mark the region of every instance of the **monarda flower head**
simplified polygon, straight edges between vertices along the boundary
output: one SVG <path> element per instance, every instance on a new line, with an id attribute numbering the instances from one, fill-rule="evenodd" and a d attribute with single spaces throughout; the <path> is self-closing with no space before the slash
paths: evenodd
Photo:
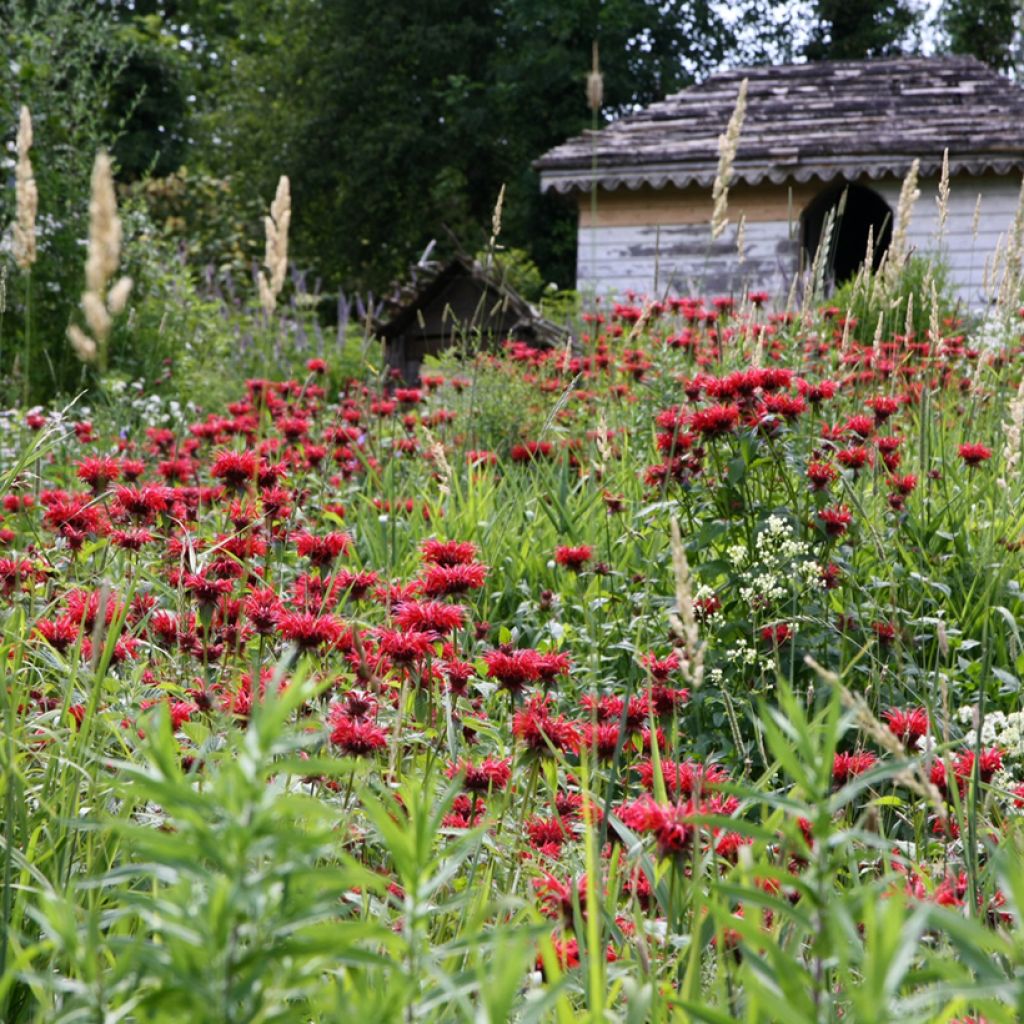
<path id="1" fill-rule="evenodd" d="M 367 719 L 353 718 L 346 714 L 343 706 L 335 705 L 329 710 L 328 720 L 330 728 L 330 742 L 344 754 L 354 756 L 367 756 L 387 746 L 387 738 L 383 729 Z"/>
<path id="2" fill-rule="evenodd" d="M 533 649 L 512 650 L 499 648 L 485 653 L 484 660 L 487 665 L 487 676 L 497 680 L 502 688 L 514 693 L 520 693 L 528 684 L 538 681 L 540 677 L 540 663 L 541 655 Z"/>
<path id="3" fill-rule="evenodd" d="M 581 571 L 594 554 L 591 546 L 585 544 L 577 546 L 558 546 L 555 551 L 555 560 L 557 564 L 576 572 Z"/>
<path id="4" fill-rule="evenodd" d="M 222 480 L 232 488 L 240 488 L 249 481 L 254 479 L 259 468 L 259 459 L 254 451 L 223 451 L 217 455 L 211 470 L 211 474 L 214 478 Z"/>
<path id="5" fill-rule="evenodd" d="M 392 616 L 394 623 L 403 630 L 421 632 L 426 631 L 441 635 L 448 634 L 465 626 L 465 609 L 459 605 L 452 605 L 437 601 L 404 601 L 397 605 Z"/>
<path id="6" fill-rule="evenodd" d="M 990 459 L 992 455 L 992 451 L 983 444 L 974 443 L 970 444 L 961 444 L 958 448 L 958 455 L 967 465 L 973 468 Z"/>
<path id="7" fill-rule="evenodd" d="M 431 598 L 463 593 L 469 590 L 483 588 L 488 570 L 487 566 L 479 563 L 463 563 L 448 566 L 433 564 L 428 566 L 420 581 L 422 592 Z"/>
<path id="8" fill-rule="evenodd" d="M 927 709 L 922 707 L 908 709 L 890 708 L 883 715 L 891 732 L 908 748 L 916 747 L 919 740 L 928 734 L 930 725 Z"/>
<path id="9" fill-rule="evenodd" d="M 525 707 L 516 712 L 513 717 L 512 728 L 513 735 L 524 743 L 528 750 L 536 754 L 547 756 L 555 752 L 572 752 L 579 749 L 580 737 L 577 726 L 560 716 L 552 716 L 551 711 L 551 699 L 538 694 L 529 700 Z"/>
<path id="10" fill-rule="evenodd" d="M 313 565 L 320 567 L 328 566 L 340 555 L 347 553 L 351 549 L 352 539 L 347 533 L 339 531 L 333 531 L 323 535 L 313 535 L 303 530 L 294 534 L 292 538 L 296 545 L 296 550 L 299 556 L 308 558 Z"/>
<path id="11" fill-rule="evenodd" d="M 511 776 L 511 759 L 488 759 L 475 764 L 461 758 L 446 769 L 446 776 L 451 779 L 461 775 L 464 788 L 469 791 L 485 793 L 491 790 L 498 791 L 502 790 L 507 786 Z"/>

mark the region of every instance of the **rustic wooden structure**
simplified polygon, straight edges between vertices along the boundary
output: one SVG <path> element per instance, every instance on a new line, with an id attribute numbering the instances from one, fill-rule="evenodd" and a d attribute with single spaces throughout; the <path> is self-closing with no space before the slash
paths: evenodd
<path id="1" fill-rule="evenodd" d="M 903 179 L 915 158 L 920 160 L 920 193 L 909 228 L 908 246 L 921 250 L 942 247 L 959 294 L 973 306 L 985 302 L 985 261 L 1010 226 L 1017 210 L 1024 167 L 1024 90 L 970 56 L 825 62 L 726 71 L 595 132 L 585 132 L 536 160 L 543 188 L 571 195 L 579 203 L 578 285 L 601 293 L 734 292 L 746 286 L 764 288 L 784 298 L 793 279 L 817 248 L 826 213 L 848 192 L 834 247 L 839 280 L 863 259 L 868 226 L 873 226 L 877 258 L 887 242 Z M 743 78 L 748 80 L 747 105 L 728 198 L 729 229 L 715 241 L 710 240 L 711 190 L 718 167 L 718 137 L 725 131 Z M 935 200 L 943 153 L 948 148 L 951 185 L 947 221 L 941 239 Z M 590 201 L 593 185 L 598 190 L 595 214 Z"/>
<path id="2" fill-rule="evenodd" d="M 386 302 L 375 324 L 375 334 L 383 341 L 386 364 L 410 384 L 418 382 L 423 358 L 452 349 L 464 352 L 498 348 L 508 340 L 521 341 L 542 349 L 567 344 L 569 332 L 542 317 L 538 310 L 496 275 L 477 262 L 458 256 L 446 264 L 421 262 L 412 268 L 408 282 L 400 286 Z"/>

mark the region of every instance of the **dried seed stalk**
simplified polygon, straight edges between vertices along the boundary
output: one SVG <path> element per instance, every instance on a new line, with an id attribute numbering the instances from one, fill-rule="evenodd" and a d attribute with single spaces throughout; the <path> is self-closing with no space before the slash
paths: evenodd
<path id="1" fill-rule="evenodd" d="M 728 223 L 727 211 L 729 186 L 731 181 L 735 157 L 745 114 L 748 80 L 743 79 L 740 85 L 735 107 L 728 123 L 725 133 L 718 137 L 719 163 L 712 191 L 713 207 L 711 222 L 711 235 L 713 240 L 717 239 L 724 231 Z"/>
<path id="2" fill-rule="evenodd" d="M 288 176 L 280 176 L 274 200 L 271 204 L 269 216 L 264 218 L 266 240 L 265 244 L 264 269 L 258 276 L 259 300 L 265 314 L 271 317 L 276 307 L 277 299 L 283 287 L 287 269 L 288 249 L 288 239 L 291 211 L 290 189 Z"/>
<path id="3" fill-rule="evenodd" d="M 670 624 L 674 634 L 685 643 L 685 653 L 681 672 L 695 689 L 701 686 L 704 674 L 704 649 L 700 640 L 693 599 L 689 567 L 677 520 L 673 518 L 670 522 L 671 551 L 675 581 L 676 608 L 670 615 Z"/>
<path id="4" fill-rule="evenodd" d="M 21 270 L 29 270 L 37 259 L 36 235 L 36 218 L 38 207 L 38 194 L 29 153 L 33 140 L 31 116 L 27 106 L 22 106 L 17 137 L 16 187 L 16 217 L 13 227 L 13 245 L 15 262 Z"/>
<path id="5" fill-rule="evenodd" d="M 101 371 L 106 370 L 107 344 L 114 317 L 124 310 L 132 285 L 131 277 L 123 276 L 111 286 L 111 281 L 119 266 L 122 237 L 122 226 L 118 215 L 111 163 L 107 154 L 100 150 L 95 160 L 91 182 L 89 237 L 85 270 L 86 288 L 81 297 L 81 306 L 90 334 L 73 324 L 68 327 L 68 337 L 75 352 L 84 362 L 97 363 Z"/>

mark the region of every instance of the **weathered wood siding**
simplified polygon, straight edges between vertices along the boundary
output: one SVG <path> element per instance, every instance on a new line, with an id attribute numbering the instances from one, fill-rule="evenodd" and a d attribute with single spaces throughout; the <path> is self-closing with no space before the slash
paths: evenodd
<path id="1" fill-rule="evenodd" d="M 778 304 L 784 303 L 801 264 L 800 213 L 826 185 L 748 186 L 730 190 L 728 228 L 714 244 L 710 237 L 711 198 L 709 189 L 646 188 L 599 193 L 595 217 L 588 196 L 580 195 L 576 283 L 581 290 L 622 297 L 628 292 L 656 296 L 668 294 L 738 294 L 749 288 L 768 291 Z M 954 177 L 942 249 L 950 269 L 951 282 L 965 303 L 975 308 L 985 303 L 986 263 L 1012 223 L 1020 195 L 1020 182 L 1013 176 Z M 908 232 L 908 245 L 919 251 L 934 251 L 938 245 L 937 180 L 923 180 Z M 901 183 L 897 179 L 861 182 L 883 197 L 896 214 Z M 744 217 L 743 261 L 738 258 L 737 235 L 740 216 Z M 978 195 L 983 196 L 976 235 L 972 227 Z"/>
<path id="2" fill-rule="evenodd" d="M 951 280 L 962 300 L 973 309 L 987 303 L 985 286 L 986 262 L 991 263 L 996 249 L 1011 227 L 1020 198 L 1021 182 L 1016 176 L 957 177 L 952 180 L 945 232 L 941 244 L 939 238 L 938 179 L 921 180 L 920 195 L 915 205 L 908 231 L 908 246 L 922 252 L 941 250 L 948 264 Z M 882 181 L 873 186 L 896 212 L 901 183 L 897 181 Z M 974 229 L 975 209 L 980 195 L 981 203 L 976 235 Z M 998 281 L 991 286 L 998 291 Z"/>
<path id="3" fill-rule="evenodd" d="M 736 222 L 731 223 L 717 241 L 711 242 L 709 223 L 674 225 L 621 225 L 580 228 L 578 236 L 578 284 L 581 290 L 594 290 L 597 294 L 622 296 L 628 291 L 659 297 L 666 294 L 716 295 L 736 294 L 749 287 L 785 296 L 799 261 L 799 226 L 782 220 L 745 223 L 742 263 L 738 254 Z"/>

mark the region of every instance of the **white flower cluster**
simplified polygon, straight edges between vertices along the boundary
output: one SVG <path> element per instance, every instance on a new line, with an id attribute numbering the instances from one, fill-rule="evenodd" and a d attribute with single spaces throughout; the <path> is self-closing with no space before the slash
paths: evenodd
<path id="1" fill-rule="evenodd" d="M 777 603 L 803 587 L 822 587 L 824 583 L 818 563 L 810 556 L 810 544 L 796 538 L 791 524 L 781 516 L 773 515 L 768 520 L 765 528 L 758 533 L 756 540 L 756 550 L 752 556 L 744 545 L 738 544 L 728 548 L 727 556 L 732 565 L 739 571 L 739 593 L 742 601 L 761 610 Z"/>
<path id="2" fill-rule="evenodd" d="M 142 381 L 134 381 L 130 383 L 123 381 L 112 381 L 107 387 L 121 394 L 131 391 L 136 395 L 129 400 L 129 405 L 145 426 L 156 426 L 181 427 L 194 417 L 197 410 L 195 405 L 190 402 L 184 406 L 175 399 L 168 399 L 156 393 L 143 393 L 144 385 Z"/>
<path id="3" fill-rule="evenodd" d="M 1005 760 L 1024 761 L 1024 712 L 1009 712 L 993 711 L 986 714 L 981 727 L 981 744 L 985 747 L 996 746 L 1003 749 Z M 962 724 L 969 727 L 964 736 L 965 745 L 971 749 L 977 742 L 976 706 L 968 705 L 957 709 L 956 717 Z"/>

